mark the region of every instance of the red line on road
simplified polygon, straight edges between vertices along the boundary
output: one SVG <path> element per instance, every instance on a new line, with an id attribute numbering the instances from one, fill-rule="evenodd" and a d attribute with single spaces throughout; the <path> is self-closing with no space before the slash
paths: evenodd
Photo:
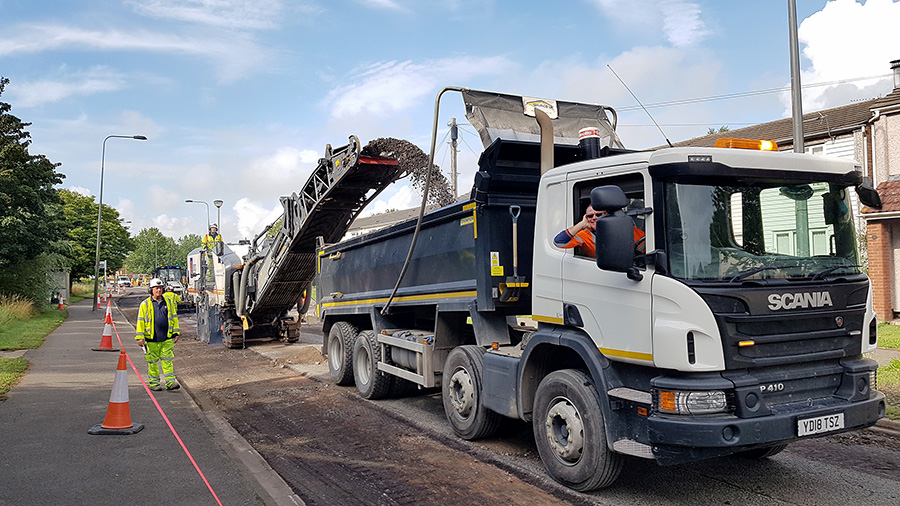
<path id="1" fill-rule="evenodd" d="M 126 351 L 126 358 L 132 369 L 139 379 L 145 390 L 151 399 L 169 428 L 191 462 L 205 484 L 215 499 L 219 506 L 223 506 L 211 485 L 185 445 L 167 416 L 143 378 L 132 361 Z M 121 347 L 124 351 L 124 346 L 116 328 L 115 321 L 111 324 Z"/>

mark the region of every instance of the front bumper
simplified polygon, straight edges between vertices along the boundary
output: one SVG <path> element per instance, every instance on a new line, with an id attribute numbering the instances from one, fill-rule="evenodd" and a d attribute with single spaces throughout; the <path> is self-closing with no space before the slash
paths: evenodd
<path id="1" fill-rule="evenodd" d="M 821 400 L 811 406 L 806 403 L 798 403 L 794 406 L 781 406 L 778 411 L 766 416 L 751 418 L 739 418 L 733 415 L 681 416 L 655 413 L 647 419 L 649 442 L 659 464 L 670 465 L 729 454 L 744 450 L 814 437 L 830 435 L 873 426 L 885 414 L 885 395 L 878 391 L 871 391 L 868 399 L 852 402 L 836 398 Z M 844 429 L 808 436 L 798 437 L 797 428 L 798 420 L 833 414 L 844 413 Z"/>

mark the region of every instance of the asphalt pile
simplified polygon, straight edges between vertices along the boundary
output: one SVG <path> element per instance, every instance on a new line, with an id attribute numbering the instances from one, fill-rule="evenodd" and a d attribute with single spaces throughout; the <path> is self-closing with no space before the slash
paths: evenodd
<path id="1" fill-rule="evenodd" d="M 429 171 L 428 166 L 428 155 L 417 146 L 406 140 L 387 137 L 373 140 L 360 150 L 362 155 L 388 157 L 396 159 L 399 163 L 405 177 L 409 178 L 413 187 L 422 195 L 424 191 Z M 427 204 L 441 206 L 449 205 L 455 201 L 450 183 L 436 164 L 431 164 L 431 181 L 428 193 Z"/>

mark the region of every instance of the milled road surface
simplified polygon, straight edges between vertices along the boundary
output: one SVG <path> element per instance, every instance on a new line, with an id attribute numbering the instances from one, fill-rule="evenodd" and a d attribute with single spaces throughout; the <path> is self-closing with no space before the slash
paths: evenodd
<path id="1" fill-rule="evenodd" d="M 176 347 L 175 372 L 202 409 L 216 410 L 254 447 L 308 505 L 364 504 L 383 505 L 412 504 L 641 504 L 833 504 L 900 505 L 900 436 L 875 430 L 801 441 L 770 460 L 752 461 L 730 457 L 666 468 L 647 460 L 629 459 L 621 477 L 611 488 L 587 494 L 573 492 L 548 479 L 540 465 L 529 425 L 511 420 L 504 427 L 502 437 L 467 443 L 455 437 L 444 419 L 439 395 L 434 392 L 375 402 L 361 399 L 352 388 L 335 386 L 327 380 L 327 366 L 318 351 L 322 335 L 304 329 L 300 343 L 252 342 L 249 349 L 231 350 L 197 341 L 190 315 L 182 317 L 183 337 Z M 129 321 L 134 321 L 141 294 L 116 300 Z"/>

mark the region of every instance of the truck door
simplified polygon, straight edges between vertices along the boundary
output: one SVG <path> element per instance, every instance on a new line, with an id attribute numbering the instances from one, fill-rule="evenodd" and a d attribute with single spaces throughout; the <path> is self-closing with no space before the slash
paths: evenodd
<path id="1" fill-rule="evenodd" d="M 652 363 L 651 308 L 651 286 L 653 270 L 644 268 L 643 258 L 637 257 L 636 264 L 644 278 L 640 280 L 629 279 L 624 273 L 600 270 L 593 259 L 578 247 L 572 247 L 564 257 L 562 269 L 563 303 L 575 306 L 583 323 L 583 328 L 602 352 L 611 359 L 646 365 Z M 613 184 L 621 187 L 629 200 L 629 209 L 645 208 L 645 202 L 651 202 L 644 175 L 640 173 L 605 177 L 585 177 L 570 181 L 567 203 L 572 221 L 568 222 L 570 226 L 582 220 L 590 203 L 590 192 L 594 187 Z M 653 247 L 652 215 L 635 217 L 635 238 L 642 236 L 646 244 L 640 246 L 640 251 L 651 251 Z"/>

